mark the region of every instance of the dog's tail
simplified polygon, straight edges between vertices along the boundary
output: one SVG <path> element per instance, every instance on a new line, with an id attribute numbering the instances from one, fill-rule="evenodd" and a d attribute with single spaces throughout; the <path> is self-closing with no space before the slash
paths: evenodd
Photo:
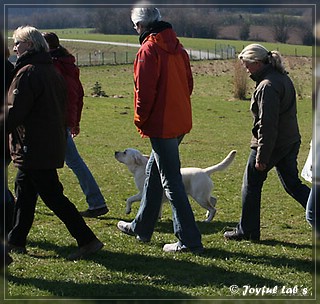
<path id="1" fill-rule="evenodd" d="M 235 157 L 237 151 L 236 150 L 232 150 L 227 156 L 224 160 L 217 164 L 213 166 L 202 169 L 209 175 L 216 171 L 221 171 L 227 168 L 233 161 Z"/>

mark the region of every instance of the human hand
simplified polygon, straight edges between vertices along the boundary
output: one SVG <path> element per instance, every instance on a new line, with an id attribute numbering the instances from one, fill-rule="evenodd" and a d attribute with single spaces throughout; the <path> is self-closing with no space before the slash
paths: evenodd
<path id="1" fill-rule="evenodd" d="M 256 161 L 255 167 L 258 171 L 262 171 L 266 170 L 267 166 L 266 164 Z"/>
<path id="2" fill-rule="evenodd" d="M 72 138 L 76 137 L 80 132 L 80 127 L 78 126 L 74 127 L 73 126 L 70 130 Z"/>

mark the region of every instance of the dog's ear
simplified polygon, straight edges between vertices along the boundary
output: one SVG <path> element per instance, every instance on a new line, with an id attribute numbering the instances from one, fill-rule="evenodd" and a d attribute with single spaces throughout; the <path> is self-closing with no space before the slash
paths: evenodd
<path id="1" fill-rule="evenodd" d="M 136 164 L 138 165 L 142 165 L 143 164 L 142 160 L 141 155 L 135 155 L 134 158 Z"/>
<path id="2" fill-rule="evenodd" d="M 135 154 L 135 163 L 138 165 L 144 165 L 146 162 L 146 158 L 148 161 L 149 157 L 148 155 L 137 154 L 136 156 Z"/>

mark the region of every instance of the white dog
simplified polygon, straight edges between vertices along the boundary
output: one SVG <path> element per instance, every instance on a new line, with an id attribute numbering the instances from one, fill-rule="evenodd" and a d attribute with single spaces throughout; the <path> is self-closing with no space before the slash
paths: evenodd
<path id="1" fill-rule="evenodd" d="M 231 164 L 234 159 L 237 151 L 233 149 L 223 161 L 213 166 L 204 169 L 198 168 L 181 168 L 181 172 L 186 192 L 201 206 L 208 211 L 207 212 L 205 222 L 210 222 L 215 215 L 216 211 L 215 207 L 217 199 L 210 194 L 213 188 L 213 183 L 210 177 L 211 174 L 216 171 L 221 171 L 227 168 Z M 120 163 L 124 163 L 132 174 L 133 174 L 135 183 L 139 191 L 139 193 L 128 198 L 126 202 L 126 212 L 128 215 L 131 211 L 131 206 L 133 202 L 140 201 L 142 197 L 142 193 L 146 176 L 145 169 L 149 157 L 135 149 L 129 148 L 122 152 L 118 151 L 115 152 L 115 157 Z M 161 210 L 160 215 L 161 217 Z"/>

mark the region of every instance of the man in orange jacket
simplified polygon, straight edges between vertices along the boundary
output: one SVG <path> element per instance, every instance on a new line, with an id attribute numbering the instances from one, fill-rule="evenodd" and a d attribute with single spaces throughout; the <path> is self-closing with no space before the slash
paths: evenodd
<path id="1" fill-rule="evenodd" d="M 141 136 L 150 138 L 152 152 L 147 167 L 147 176 L 140 208 L 135 219 L 131 222 L 119 221 L 117 227 L 124 233 L 135 236 L 142 242 L 150 242 L 161 206 L 164 191 L 172 206 L 174 233 L 178 239 L 177 243 L 163 245 L 164 252 L 189 251 L 196 253 L 203 252 L 201 238 L 182 180 L 180 169 L 179 145 L 185 134 L 192 129 L 192 119 L 190 95 L 193 89 L 193 79 L 188 55 L 180 43 L 170 24 L 161 20 L 161 16 L 158 8 L 133 8 L 131 18 L 135 28 L 140 36 L 140 42 L 141 46 L 137 54 L 134 64 L 134 122 Z"/>

